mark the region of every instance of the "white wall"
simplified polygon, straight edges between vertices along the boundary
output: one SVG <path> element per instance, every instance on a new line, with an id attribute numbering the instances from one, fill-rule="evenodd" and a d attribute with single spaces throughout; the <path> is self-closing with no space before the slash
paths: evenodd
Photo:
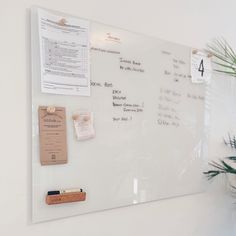
<path id="1" fill-rule="evenodd" d="M 0 184 L 2 191 L 0 197 L 0 236 L 22 235 L 26 236 L 37 235 L 56 235 L 111 236 L 121 235 L 128 236 L 158 235 L 165 236 L 179 235 L 184 236 L 230 236 L 236 233 L 235 209 L 230 198 L 223 193 L 225 188 L 218 185 L 212 185 L 207 193 L 156 202 L 135 206 L 117 209 L 34 225 L 30 224 L 30 189 L 31 179 L 30 164 L 31 158 L 30 99 L 30 62 L 29 7 L 34 4 L 116 26 L 179 43 L 201 48 L 213 37 L 222 35 L 226 38 L 236 47 L 236 35 L 235 28 L 236 16 L 235 12 L 236 6 L 235 0 L 182 0 L 176 1 L 170 0 L 67 0 L 0 0 L 0 79 L 1 83 L 0 90 L 0 148 L 1 152 L 0 177 Z"/>

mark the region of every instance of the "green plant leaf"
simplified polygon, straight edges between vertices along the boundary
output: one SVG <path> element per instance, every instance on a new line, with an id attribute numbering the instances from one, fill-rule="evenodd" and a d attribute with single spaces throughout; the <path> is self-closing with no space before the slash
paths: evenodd
<path id="1" fill-rule="evenodd" d="M 217 57 L 217 61 L 212 62 L 220 67 L 214 70 L 218 72 L 236 77 L 236 54 L 228 42 L 223 38 L 219 38 L 214 40 L 213 40 L 211 44 L 207 44 L 207 48 L 209 53 L 211 53 L 216 59 Z"/>
<path id="2" fill-rule="evenodd" d="M 234 161 L 236 161 L 236 156 L 228 156 L 230 157 L 225 157 L 228 159 Z"/>

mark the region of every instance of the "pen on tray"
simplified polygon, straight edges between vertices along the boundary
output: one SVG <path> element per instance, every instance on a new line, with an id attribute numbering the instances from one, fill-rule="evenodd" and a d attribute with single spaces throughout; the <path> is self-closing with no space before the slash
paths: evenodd
<path id="1" fill-rule="evenodd" d="M 77 189 L 68 189 L 62 190 L 48 191 L 48 195 L 52 195 L 63 194 L 68 193 L 79 192 L 83 192 L 83 189 L 79 188 L 75 188 Z"/>

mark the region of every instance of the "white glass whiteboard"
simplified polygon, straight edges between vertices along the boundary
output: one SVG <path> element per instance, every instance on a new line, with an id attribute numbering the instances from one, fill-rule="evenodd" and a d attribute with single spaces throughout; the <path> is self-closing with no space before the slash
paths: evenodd
<path id="1" fill-rule="evenodd" d="M 205 104 L 205 84 L 195 84 L 191 82 L 190 73 L 190 62 L 191 48 L 94 22 L 90 22 L 91 28 L 90 36 L 91 96 L 87 97 L 44 94 L 40 92 L 40 68 L 37 8 L 33 8 L 31 17 L 32 27 L 32 108 L 33 141 L 32 154 L 33 196 L 33 221 L 38 222 L 107 209 L 200 192 L 203 190 L 202 173 L 205 152 L 204 141 L 205 124 L 204 120 Z M 40 166 L 39 154 L 38 107 L 49 105 L 66 107 L 67 123 L 68 164 L 47 166 Z M 79 109 L 85 109 L 93 112 L 96 138 L 78 143 L 75 137 L 73 126 L 72 114 Z M 87 192 L 87 201 L 54 205 L 46 205 L 45 198 L 47 191 L 54 189 L 72 188 L 80 186 Z M 65 13 L 60 15 L 66 17 Z"/>

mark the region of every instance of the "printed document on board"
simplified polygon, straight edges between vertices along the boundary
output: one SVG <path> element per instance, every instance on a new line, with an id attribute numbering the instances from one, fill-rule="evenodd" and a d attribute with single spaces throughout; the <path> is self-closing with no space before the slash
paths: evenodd
<path id="1" fill-rule="evenodd" d="M 60 15 L 57 15 L 42 9 L 38 9 L 39 36 L 41 71 L 41 92 L 45 93 L 69 95 L 90 96 L 90 78 L 89 55 L 89 21 L 70 17 L 64 17 Z"/>

